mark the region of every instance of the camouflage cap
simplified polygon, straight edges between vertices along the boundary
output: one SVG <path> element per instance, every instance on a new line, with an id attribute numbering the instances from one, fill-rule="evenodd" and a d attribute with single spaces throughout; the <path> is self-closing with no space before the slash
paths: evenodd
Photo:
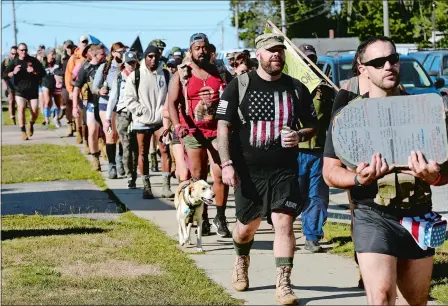
<path id="1" fill-rule="evenodd" d="M 149 44 L 150 45 L 157 46 L 155 47 L 161 48 L 161 49 L 166 47 L 166 45 L 162 40 L 158 39 L 156 39 L 152 40 Z"/>
<path id="2" fill-rule="evenodd" d="M 284 37 L 281 35 L 276 34 L 272 33 L 266 33 L 256 37 L 255 41 L 256 49 L 261 49 L 259 48 L 268 49 L 278 46 L 282 47 L 286 50 L 286 46 L 284 44 Z"/>

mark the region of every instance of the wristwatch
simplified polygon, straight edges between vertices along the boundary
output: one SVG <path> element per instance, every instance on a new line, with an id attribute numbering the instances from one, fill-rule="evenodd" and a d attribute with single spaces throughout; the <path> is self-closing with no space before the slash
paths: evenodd
<path id="1" fill-rule="evenodd" d="M 304 138 L 304 134 L 300 131 L 297 131 L 298 137 L 299 137 L 298 141 L 301 142 L 302 142 Z"/>
<path id="2" fill-rule="evenodd" d="M 233 166 L 233 162 L 230 160 L 227 161 L 221 164 L 221 168 L 222 168 L 230 166 L 234 167 Z"/>
<path id="3" fill-rule="evenodd" d="M 354 180 L 355 186 L 358 187 L 363 187 L 363 186 L 358 180 L 358 175 L 355 175 Z"/>

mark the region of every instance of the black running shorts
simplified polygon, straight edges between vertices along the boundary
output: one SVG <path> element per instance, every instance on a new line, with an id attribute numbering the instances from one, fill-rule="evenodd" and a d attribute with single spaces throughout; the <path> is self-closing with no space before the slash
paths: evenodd
<path id="1" fill-rule="evenodd" d="M 399 259 L 419 259 L 433 256 L 435 253 L 435 249 L 429 248 L 426 251 L 420 248 L 412 236 L 400 223 L 399 219 L 389 214 L 382 212 L 370 207 L 362 205 L 362 207 L 356 208 L 354 212 L 353 230 L 354 238 L 355 251 L 361 253 L 375 253 L 389 255 L 393 256 Z"/>
<path id="2" fill-rule="evenodd" d="M 301 199 L 299 189 L 297 174 L 288 169 L 277 169 L 268 176 L 262 177 L 249 171 L 239 172 L 240 183 L 235 190 L 236 218 L 242 223 L 246 224 L 260 217 L 265 217 L 271 214 L 272 211 L 279 211 L 291 213 L 295 219 L 300 213 L 303 205 Z"/>

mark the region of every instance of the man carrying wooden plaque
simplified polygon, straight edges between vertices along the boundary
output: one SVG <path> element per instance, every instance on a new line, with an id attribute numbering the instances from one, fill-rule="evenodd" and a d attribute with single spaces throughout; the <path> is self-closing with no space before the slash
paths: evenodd
<path id="1" fill-rule="evenodd" d="M 443 235 L 446 229 L 446 221 L 441 221 L 440 216 L 432 211 L 431 193 L 430 185 L 443 185 L 448 183 L 448 169 L 445 164 L 440 165 L 431 160 L 427 161 L 421 152 L 409 152 L 408 168 L 390 166 L 380 153 L 373 154 L 370 163 L 362 162 L 358 164 L 356 169 L 348 170 L 335 153 L 332 133 L 334 124 L 332 119 L 327 137 L 324 153 L 323 177 L 330 187 L 350 189 L 350 197 L 355 204 L 354 217 L 354 242 L 367 295 L 369 305 L 393 305 L 398 304 L 425 305 L 428 299 L 433 263 L 434 247 L 440 244 L 440 240 L 434 244 L 432 239 L 445 239 L 433 234 L 444 224 Z M 373 37 L 359 45 L 360 72 L 369 78 L 370 90 L 362 98 L 381 98 L 402 95 L 399 89 L 400 73 L 399 57 L 394 43 L 388 37 Z M 344 89 L 336 96 L 333 118 L 354 98 Z M 397 302 L 397 284 L 401 295 Z M 353 120 L 358 120 L 354 115 Z"/>

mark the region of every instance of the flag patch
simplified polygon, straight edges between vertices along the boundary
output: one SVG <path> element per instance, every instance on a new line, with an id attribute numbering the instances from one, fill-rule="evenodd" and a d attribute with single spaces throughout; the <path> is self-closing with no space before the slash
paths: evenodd
<path id="1" fill-rule="evenodd" d="M 226 112 L 228 105 L 228 101 L 224 100 L 220 100 L 217 110 L 217 114 L 220 114 L 225 115 L 226 113 Z"/>

